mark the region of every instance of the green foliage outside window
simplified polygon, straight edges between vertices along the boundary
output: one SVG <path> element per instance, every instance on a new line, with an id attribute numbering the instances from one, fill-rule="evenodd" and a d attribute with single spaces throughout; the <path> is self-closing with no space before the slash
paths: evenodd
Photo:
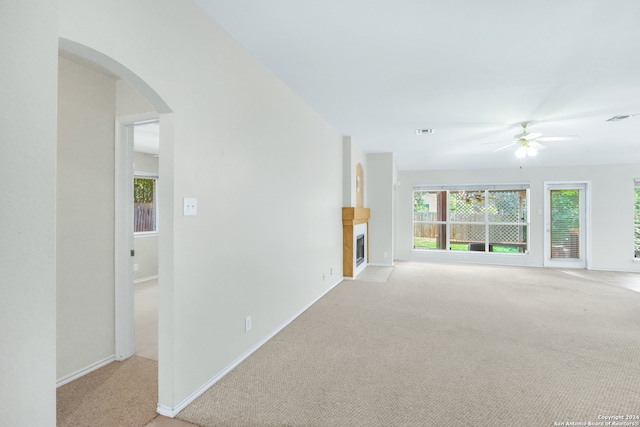
<path id="1" fill-rule="evenodd" d="M 414 191 L 414 212 L 428 212 L 429 210 L 429 205 L 425 203 L 424 198 L 424 196 L 425 192 L 418 191 Z"/>
<path id="2" fill-rule="evenodd" d="M 156 180 L 153 178 L 134 178 L 134 232 L 156 232 L 156 211 L 155 202 Z"/>
<path id="3" fill-rule="evenodd" d="M 152 203 L 154 200 L 154 191 L 155 183 L 153 179 L 141 178 L 134 178 L 134 203 Z"/>
<path id="4" fill-rule="evenodd" d="M 413 249 L 429 249 L 469 251 L 472 243 L 488 243 L 490 252 L 524 253 L 527 249 L 527 191 L 523 189 L 480 189 L 460 190 L 414 190 L 413 195 Z"/>
<path id="5" fill-rule="evenodd" d="M 557 237 L 557 239 L 564 239 L 568 238 L 568 230 L 573 229 L 579 229 L 579 190 L 553 190 L 551 193 L 551 205 L 552 231 Z"/>

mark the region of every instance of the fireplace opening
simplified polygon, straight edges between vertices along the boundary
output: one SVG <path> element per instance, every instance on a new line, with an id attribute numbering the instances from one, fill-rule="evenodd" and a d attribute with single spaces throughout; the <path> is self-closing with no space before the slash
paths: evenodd
<path id="1" fill-rule="evenodd" d="M 364 234 L 362 234 L 357 236 L 356 241 L 356 266 L 360 266 L 364 261 L 365 255 L 365 238 Z"/>

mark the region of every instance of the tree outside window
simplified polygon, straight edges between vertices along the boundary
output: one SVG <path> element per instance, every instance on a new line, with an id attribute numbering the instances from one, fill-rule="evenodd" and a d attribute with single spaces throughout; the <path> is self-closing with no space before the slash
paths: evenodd
<path id="1" fill-rule="evenodd" d="M 156 215 L 156 178 L 142 178 L 136 177 L 134 180 L 134 233 L 147 232 L 157 232 Z"/>

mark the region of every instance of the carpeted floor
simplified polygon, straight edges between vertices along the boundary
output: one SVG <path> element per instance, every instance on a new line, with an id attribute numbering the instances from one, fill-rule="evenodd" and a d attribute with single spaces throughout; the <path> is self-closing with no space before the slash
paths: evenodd
<path id="1" fill-rule="evenodd" d="M 138 427 L 146 425 L 157 416 L 156 409 L 158 399 L 157 388 L 158 377 L 157 375 L 158 365 L 157 361 L 134 356 L 122 362 L 114 362 L 79 379 L 58 388 L 57 393 L 57 427 Z"/>
<path id="2" fill-rule="evenodd" d="M 598 422 L 603 416 L 640 415 L 640 294 L 620 286 L 620 282 L 638 284 L 640 275 L 582 271 L 578 275 L 552 269 L 417 263 L 397 263 L 386 283 L 359 280 L 343 282 L 180 413 L 177 418 L 202 426 L 523 426 L 552 426 L 570 422 Z"/>

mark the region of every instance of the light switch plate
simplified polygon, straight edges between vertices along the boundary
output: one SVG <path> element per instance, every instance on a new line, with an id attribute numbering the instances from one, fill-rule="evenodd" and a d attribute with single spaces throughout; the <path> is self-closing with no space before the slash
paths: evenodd
<path id="1" fill-rule="evenodd" d="M 197 199 L 195 198 L 189 198 L 185 197 L 184 199 L 183 197 L 183 216 L 196 216 L 197 214 Z"/>

